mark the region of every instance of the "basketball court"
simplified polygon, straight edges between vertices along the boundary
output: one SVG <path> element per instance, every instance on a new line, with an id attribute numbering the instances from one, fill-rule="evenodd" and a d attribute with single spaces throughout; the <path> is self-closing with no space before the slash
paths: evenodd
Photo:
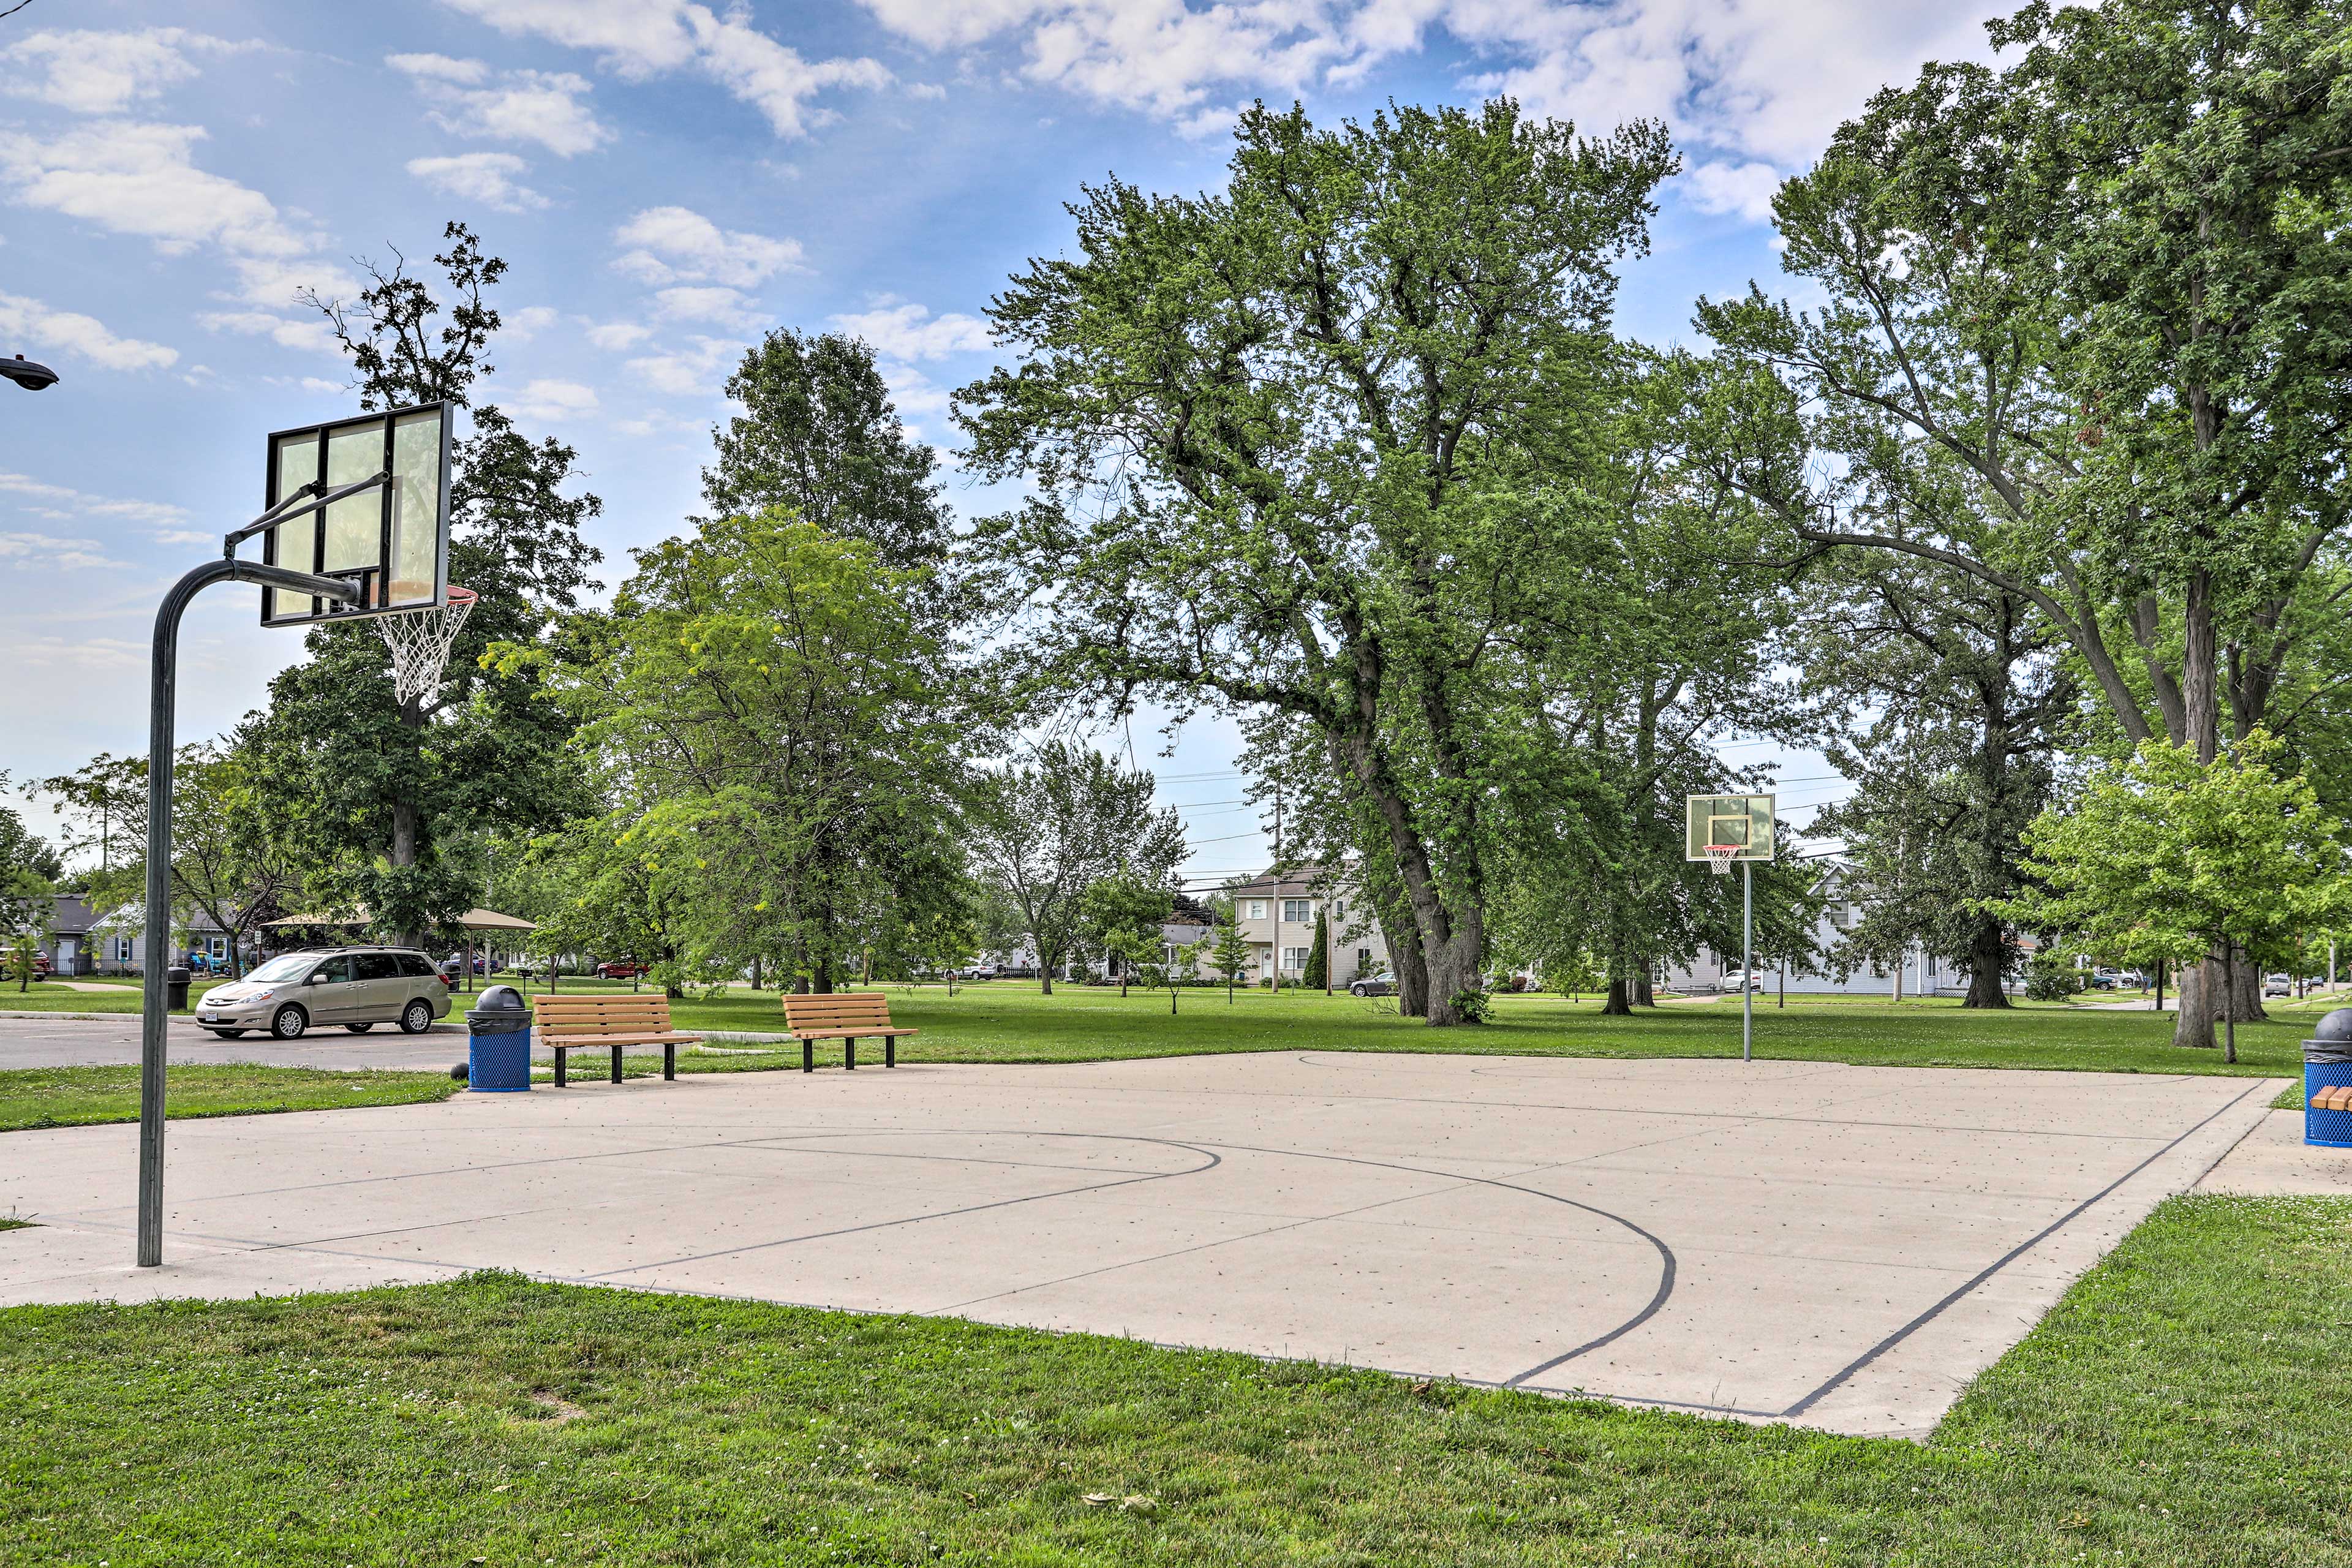
<path id="1" fill-rule="evenodd" d="M 1077 1330 L 1865 1432 L 1918 1434 L 2161 1197 L 2191 1187 L 2260 1121 L 2279 1083 L 2239 1079 L 1875 1068 L 1815 1063 L 1596 1060 L 1304 1052 L 1063 1066 L 941 1066 L 711 1076 L 457 1098 L 436 1105 L 173 1123 L 163 1267 L 133 1268 L 135 1127 L 16 1133 L 0 1142 L 0 1205 L 42 1226 L 0 1235 L 0 1302 L 280 1292 L 439 1279 L 491 1266 L 570 1281 Z"/>

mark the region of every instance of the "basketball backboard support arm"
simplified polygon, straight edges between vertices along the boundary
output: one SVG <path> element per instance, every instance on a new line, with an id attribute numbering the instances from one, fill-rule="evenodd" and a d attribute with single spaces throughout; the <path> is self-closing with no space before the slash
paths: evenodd
<path id="1" fill-rule="evenodd" d="M 228 555 L 190 570 L 166 595 L 157 613 L 151 655 L 151 721 L 148 787 L 149 840 L 142 934 L 142 992 L 139 1194 L 136 1260 L 142 1268 L 161 1266 L 162 1257 L 165 1055 L 169 1016 L 166 974 L 172 950 L 171 883 L 177 634 L 186 605 L 204 589 L 218 582 L 247 581 L 339 601 L 358 601 L 362 591 L 352 582 L 235 558 L 233 535 Z"/>
<path id="2" fill-rule="evenodd" d="M 305 484 L 252 522 L 224 536 L 224 557 L 233 557 L 238 543 L 298 517 L 320 511 L 343 499 L 391 482 L 389 470 L 323 492 L 316 480 Z M 295 505 L 307 496 L 318 497 L 305 505 Z"/>

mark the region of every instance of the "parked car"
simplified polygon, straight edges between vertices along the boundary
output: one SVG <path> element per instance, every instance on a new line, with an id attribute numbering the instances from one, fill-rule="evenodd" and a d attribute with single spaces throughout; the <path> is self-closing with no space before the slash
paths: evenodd
<path id="1" fill-rule="evenodd" d="M 36 947 L 31 954 L 31 978 L 36 981 L 47 979 L 52 972 L 50 961 L 47 952 Z M 15 973 L 13 952 L 0 951 L 0 965 L 12 978 Z"/>
<path id="2" fill-rule="evenodd" d="M 1726 971 L 1717 986 L 1719 992 L 1737 993 L 1742 990 L 1759 991 L 1765 988 L 1765 977 L 1761 972 Z"/>
<path id="3" fill-rule="evenodd" d="M 632 980 L 640 978 L 649 973 L 649 966 L 635 961 L 614 961 L 598 964 L 594 972 L 596 978 L 607 980 Z"/>
<path id="4" fill-rule="evenodd" d="M 1395 994 L 1396 983 L 1392 971 L 1381 969 L 1360 976 L 1350 983 L 1348 988 L 1349 995 L 1360 998 L 1390 995 Z"/>
<path id="5" fill-rule="evenodd" d="M 2294 985 L 2292 976 L 2284 973 L 2273 973 L 2265 977 L 2263 994 L 2265 997 L 2290 997 L 2294 994 Z"/>
<path id="6" fill-rule="evenodd" d="M 208 989 L 195 1004 L 196 1023 L 222 1038 L 235 1038 L 259 1028 L 283 1039 L 297 1039 L 316 1025 L 337 1024 L 357 1035 L 380 1023 L 396 1023 L 405 1033 L 421 1033 L 451 1010 L 447 986 L 425 953 L 401 949 L 361 946 L 294 952 L 276 958 L 252 971 L 244 980 Z"/>

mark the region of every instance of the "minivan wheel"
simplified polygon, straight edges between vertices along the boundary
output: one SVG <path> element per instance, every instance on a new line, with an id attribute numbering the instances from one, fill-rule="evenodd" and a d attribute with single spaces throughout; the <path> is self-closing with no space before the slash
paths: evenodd
<path id="1" fill-rule="evenodd" d="M 242 1037 L 246 1031 L 240 1028 L 224 1028 L 210 1031 L 219 1037 L 225 1039 L 234 1039 Z"/>
<path id="2" fill-rule="evenodd" d="M 404 1032 L 414 1034 L 425 1032 L 431 1026 L 433 1016 L 430 1005 L 422 998 L 411 1002 L 403 1012 L 399 1024 Z"/>
<path id="3" fill-rule="evenodd" d="M 373 1026 L 373 1022 L 361 1022 L 343 1025 L 347 1031 L 356 1035 L 367 1033 Z"/>
<path id="4" fill-rule="evenodd" d="M 301 1037 L 307 1030 L 309 1022 L 306 1013 L 300 1006 L 290 1004 L 282 1007 L 274 1015 L 271 1025 L 271 1033 L 278 1038 L 290 1040 Z"/>

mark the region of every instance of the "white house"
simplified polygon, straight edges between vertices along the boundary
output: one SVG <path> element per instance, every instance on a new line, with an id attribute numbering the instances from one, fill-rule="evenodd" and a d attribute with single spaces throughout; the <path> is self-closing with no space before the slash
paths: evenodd
<path id="1" fill-rule="evenodd" d="M 1261 982 L 1278 971 L 1282 984 L 1301 984 L 1315 939 L 1318 914 L 1325 914 L 1328 970 L 1331 985 L 1343 988 L 1357 977 L 1389 968 L 1390 955 L 1384 934 L 1345 868 L 1302 865 L 1278 877 L 1270 872 L 1223 889 L 1234 900 L 1237 926 L 1251 952 L 1249 977 Z"/>
<path id="2" fill-rule="evenodd" d="M 1853 875 L 1851 867 L 1838 859 L 1822 860 L 1822 890 L 1829 896 L 1814 930 L 1814 950 L 1820 956 L 1805 973 L 1791 966 L 1759 965 L 1765 990 L 1793 994 L 1894 995 L 1898 978 L 1894 966 L 1865 964 L 1842 977 L 1828 964 L 1828 956 L 1862 916 L 1863 905 L 1844 894 Z M 1900 989 L 1904 996 L 1966 994 L 1969 976 L 1957 966 L 1915 945 L 1901 963 Z M 1668 965 L 1661 980 L 1666 989 L 1685 992 L 1723 990 L 1726 976 L 1739 968 L 1740 952 L 1704 949 L 1689 965 Z M 2021 989 L 2021 983 L 2012 979 L 2008 988 Z"/>

